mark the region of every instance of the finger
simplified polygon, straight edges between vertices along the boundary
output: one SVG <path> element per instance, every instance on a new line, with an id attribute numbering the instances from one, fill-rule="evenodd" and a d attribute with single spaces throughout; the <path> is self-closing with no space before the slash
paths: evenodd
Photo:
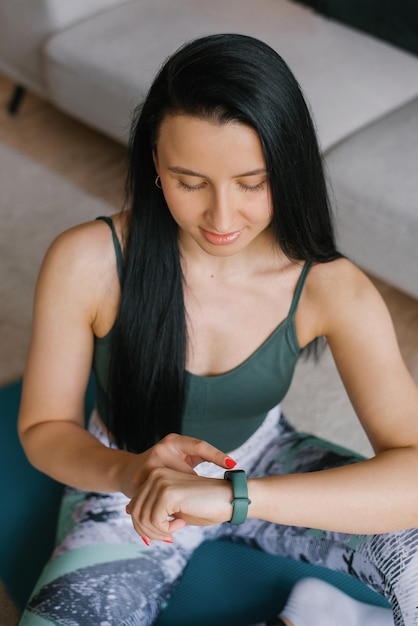
<path id="1" fill-rule="evenodd" d="M 145 542 L 144 538 L 148 539 L 164 541 L 172 537 L 168 530 L 169 526 L 168 514 L 163 502 L 165 499 L 160 497 L 158 487 L 148 483 L 131 501 L 126 508 L 131 512 L 133 527 Z"/>
<path id="2" fill-rule="evenodd" d="M 213 463 L 220 467 L 231 469 L 236 466 L 236 461 L 222 451 L 203 440 L 187 437 L 183 443 L 183 451 L 187 457 L 191 466 L 194 467 L 204 461 Z"/>
<path id="3" fill-rule="evenodd" d="M 151 540 L 166 541 L 171 541 L 171 534 L 169 531 L 169 524 L 168 520 L 163 524 L 158 526 L 158 527 L 147 521 L 140 521 L 133 516 L 132 517 L 132 521 L 134 529 L 141 538 L 144 543 L 149 546 Z"/>
<path id="4" fill-rule="evenodd" d="M 176 519 L 171 520 L 168 525 L 169 533 L 173 534 L 184 528 L 188 525 L 186 521 L 180 518 L 176 518 Z"/>

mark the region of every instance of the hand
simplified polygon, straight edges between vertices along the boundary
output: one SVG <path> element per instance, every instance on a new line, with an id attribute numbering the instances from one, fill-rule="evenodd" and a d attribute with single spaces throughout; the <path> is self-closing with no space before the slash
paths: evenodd
<path id="1" fill-rule="evenodd" d="M 222 479 L 200 477 L 192 473 L 186 473 L 164 468 L 157 468 L 150 472 L 147 479 L 127 506 L 127 513 L 131 514 L 135 530 L 144 539 L 153 539 L 172 542 L 172 534 L 189 524 L 203 526 L 221 523 L 229 520 L 232 516 L 232 506 L 233 492 L 231 483 Z"/>
<path id="2" fill-rule="evenodd" d="M 176 434 L 169 434 L 145 452 L 140 454 L 130 454 L 126 457 L 127 461 L 121 468 L 119 480 L 121 487 L 121 491 L 129 497 L 133 497 L 139 488 L 147 479 L 151 471 L 158 468 L 171 469 L 184 474 L 195 476 L 194 467 L 205 461 L 210 462 L 227 469 L 233 468 L 237 463 L 224 453 L 205 441 L 190 437 Z"/>

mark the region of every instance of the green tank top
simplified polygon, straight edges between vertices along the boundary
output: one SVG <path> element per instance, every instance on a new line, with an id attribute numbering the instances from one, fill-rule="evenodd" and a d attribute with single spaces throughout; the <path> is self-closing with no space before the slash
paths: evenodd
<path id="1" fill-rule="evenodd" d="M 213 376 L 198 376 L 186 371 L 185 400 L 182 422 L 182 434 L 205 440 L 225 451 L 230 451 L 242 445 L 262 423 L 269 411 L 281 402 L 289 388 L 301 349 L 298 343 L 295 326 L 295 315 L 302 290 L 310 267 L 309 263 L 304 264 L 293 298 L 288 315 L 255 352 L 240 365 L 224 374 Z M 107 383 L 112 343 L 113 328 L 102 338 L 95 337 L 94 344 L 93 370 L 96 378 L 97 408 L 103 422 L 108 426 L 108 387 Z M 111 218 L 101 217 L 111 227 L 119 278 L 122 277 L 123 260 L 121 247 Z"/>

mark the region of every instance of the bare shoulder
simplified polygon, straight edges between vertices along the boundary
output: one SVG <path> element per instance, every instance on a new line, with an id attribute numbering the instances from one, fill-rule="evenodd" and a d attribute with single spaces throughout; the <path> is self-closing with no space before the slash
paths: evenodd
<path id="1" fill-rule="evenodd" d="M 376 288 L 364 272 L 348 259 L 341 258 L 328 263 L 322 263 L 312 266 L 307 279 L 304 296 L 305 306 L 315 324 L 315 335 L 323 335 L 328 336 L 333 333 L 334 329 L 347 321 L 354 325 L 357 320 L 365 323 L 375 315 L 387 317 L 388 313 L 384 302 Z"/>
<path id="2" fill-rule="evenodd" d="M 318 293 L 316 294 L 325 296 L 335 293 L 336 288 L 342 294 L 348 292 L 352 295 L 353 291 L 356 292 L 372 286 L 371 282 L 365 274 L 356 265 L 346 258 L 340 258 L 327 263 L 319 263 L 312 266 L 309 273 L 309 277 L 308 288 L 312 288 Z"/>
<path id="3" fill-rule="evenodd" d="M 114 300 L 117 296 L 119 285 L 115 255 L 115 251 L 109 226 L 103 220 L 97 220 L 80 224 L 61 233 L 51 244 L 45 256 L 38 279 L 37 293 L 38 297 L 49 300 L 49 294 L 53 291 L 55 300 L 59 299 L 76 304 L 87 313 L 92 323 L 95 319 L 101 305 L 107 299 Z M 119 237 L 121 236 L 121 219 L 118 215 L 113 217 Z"/>
<path id="4" fill-rule="evenodd" d="M 46 260 L 50 257 L 61 257 L 73 259 L 71 265 L 77 263 L 94 262 L 95 258 L 100 257 L 106 250 L 111 242 L 111 234 L 109 226 L 103 220 L 96 220 L 79 224 L 59 234 L 52 242 L 46 254 Z"/>
<path id="5" fill-rule="evenodd" d="M 88 280 L 89 276 L 93 281 L 100 277 L 104 278 L 108 272 L 113 277 L 116 269 L 115 262 L 115 252 L 110 227 L 102 220 L 96 220 L 77 225 L 61 233 L 51 244 L 45 256 L 44 265 L 59 266 L 63 271 L 65 276 L 69 276 L 73 271 L 78 275 L 81 271 Z M 119 238 L 121 238 L 121 217 L 117 215 L 112 217 Z"/>

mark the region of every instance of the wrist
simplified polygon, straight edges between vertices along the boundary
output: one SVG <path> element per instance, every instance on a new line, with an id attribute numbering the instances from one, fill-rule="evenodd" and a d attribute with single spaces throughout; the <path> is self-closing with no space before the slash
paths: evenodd
<path id="1" fill-rule="evenodd" d="M 275 503 L 279 497 L 279 486 L 281 482 L 282 476 L 265 476 L 263 477 L 252 478 L 247 481 L 248 493 L 252 503 L 249 508 L 248 517 L 254 519 L 260 519 L 277 523 L 283 523 L 280 516 L 278 520 L 277 509 Z M 280 495 L 280 500 L 283 498 Z M 282 512 L 282 507 L 279 508 Z"/>
<path id="2" fill-rule="evenodd" d="M 258 494 L 257 496 L 258 491 L 257 486 L 258 488 L 259 479 L 249 478 L 251 479 L 247 479 L 248 496 L 251 501 L 251 505 L 249 508 L 247 518 L 257 518 L 259 517 L 256 512 L 258 500 Z"/>
<path id="3" fill-rule="evenodd" d="M 113 458 L 112 459 L 108 466 L 108 473 L 109 481 L 112 486 L 112 490 L 123 493 L 128 497 L 132 499 L 141 483 L 140 476 L 138 470 L 138 455 L 133 453 L 121 450 L 111 450 Z"/>

